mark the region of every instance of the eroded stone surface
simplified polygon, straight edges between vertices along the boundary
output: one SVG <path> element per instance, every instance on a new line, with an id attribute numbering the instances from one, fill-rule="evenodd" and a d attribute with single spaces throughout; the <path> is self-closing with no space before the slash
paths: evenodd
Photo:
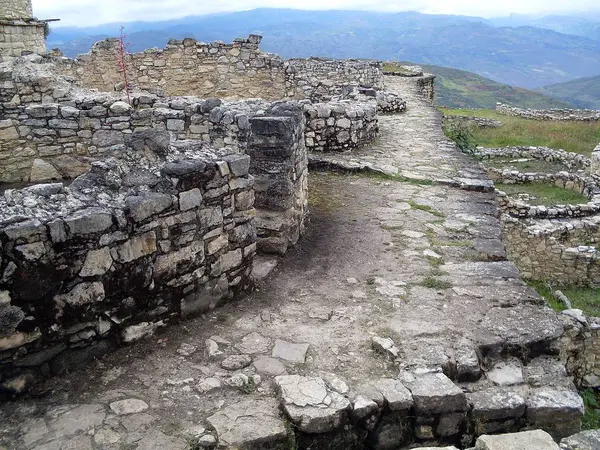
<path id="1" fill-rule="evenodd" d="M 485 435 L 478 438 L 476 445 L 476 450 L 558 450 L 559 448 L 550 435 L 540 430 L 494 436 Z"/>
<path id="2" fill-rule="evenodd" d="M 228 406 L 216 414 L 207 418 L 208 422 L 215 428 L 220 445 L 224 446 L 241 447 L 256 445 L 270 445 L 274 446 L 285 440 L 287 435 L 283 420 L 280 418 L 276 401 L 269 399 L 261 399 L 259 400 L 248 400 Z"/>
<path id="3" fill-rule="evenodd" d="M 311 377 L 304 377 L 296 375 L 275 377 L 275 382 L 280 394 L 283 408 L 294 424 L 299 429 L 308 433 L 323 433 L 331 431 L 342 425 L 351 406 L 350 402 L 344 397 L 336 392 L 329 391 L 325 383 L 321 378 Z"/>

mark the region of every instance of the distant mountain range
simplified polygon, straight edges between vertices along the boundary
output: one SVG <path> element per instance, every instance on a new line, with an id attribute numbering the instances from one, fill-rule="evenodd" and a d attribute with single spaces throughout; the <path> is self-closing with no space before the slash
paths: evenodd
<path id="1" fill-rule="evenodd" d="M 263 50 L 280 54 L 283 58 L 317 56 L 344 58 L 370 58 L 386 60 L 408 61 L 469 71 L 501 83 L 533 89 L 581 78 L 600 75 L 600 18 L 557 16 L 538 18 L 519 16 L 490 20 L 477 17 L 420 14 L 415 12 L 392 13 L 388 14 L 362 11 L 304 11 L 284 9 L 259 9 L 250 11 L 194 17 L 158 22 L 134 22 L 125 24 L 131 51 L 140 51 L 147 48 L 164 46 L 170 37 L 178 38 L 191 37 L 204 41 L 221 40 L 225 42 L 254 33 L 264 35 Z M 50 48 L 59 47 L 69 56 L 87 52 L 94 41 L 119 34 L 120 23 L 87 28 L 56 27 L 47 41 Z"/>
<path id="2" fill-rule="evenodd" d="M 600 110 L 600 76 L 585 78 L 548 86 L 538 89 L 538 92 L 556 99 L 568 102 L 578 108 L 595 109 Z"/>
<path id="3" fill-rule="evenodd" d="M 473 73 L 460 70 L 430 65 L 423 65 L 423 71 L 436 74 L 435 89 L 435 101 L 437 105 L 453 108 L 479 108 L 494 109 L 497 103 L 499 102 L 523 108 L 541 109 L 560 108 L 571 108 L 577 105 L 561 100 L 534 91 L 502 84 Z"/>

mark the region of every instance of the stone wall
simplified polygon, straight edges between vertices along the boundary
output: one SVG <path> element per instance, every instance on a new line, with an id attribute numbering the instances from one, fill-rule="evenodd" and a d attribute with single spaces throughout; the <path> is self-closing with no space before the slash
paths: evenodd
<path id="1" fill-rule="evenodd" d="M 170 40 L 165 49 L 152 49 L 126 56 L 127 76 L 132 87 L 173 96 L 192 95 L 202 97 L 214 97 L 235 99 L 258 98 L 273 100 L 285 98 L 286 83 L 283 62 L 277 55 L 264 53 L 259 50 L 260 36 L 251 35 L 246 39 L 236 39 L 231 45 L 220 42 L 204 43 L 189 38 L 182 41 Z M 123 83 L 124 79 L 118 65 L 119 39 L 108 39 L 94 44 L 90 52 L 73 60 L 65 58 L 55 58 L 59 74 L 73 76 L 79 86 L 111 92 L 118 85 Z"/>
<path id="2" fill-rule="evenodd" d="M 0 0 L 0 19 L 29 19 L 33 17 L 32 6 L 31 0 Z"/>
<path id="3" fill-rule="evenodd" d="M 43 55 L 46 51 L 44 29 L 45 31 L 45 23 L 36 21 L 8 20 L 0 19 L 0 56 L 20 56 L 24 52 L 31 52 Z"/>
<path id="4" fill-rule="evenodd" d="M 251 174 L 256 177 L 258 227 L 262 249 L 284 253 L 288 245 L 296 243 L 307 212 L 307 158 L 304 137 L 305 120 L 301 106 L 296 103 L 254 101 L 224 102 L 218 99 L 201 99 L 193 97 L 162 98 L 142 93 L 132 95 L 132 107 L 115 94 L 91 92 L 73 88 L 61 78 L 54 75 L 49 65 L 31 64 L 25 59 L 0 66 L 0 76 L 5 81 L 0 90 L 0 107 L 6 118 L 0 122 L 0 181 L 37 181 L 53 179 L 74 178 L 87 170 L 91 161 L 113 156 L 118 158 L 138 132 L 148 129 L 165 130 L 175 139 L 192 139 L 211 144 L 217 148 L 227 148 L 252 156 Z"/>
<path id="5" fill-rule="evenodd" d="M 560 350 L 561 348 L 561 359 L 565 365 L 569 374 L 574 377 L 575 384 L 580 387 L 591 387 L 596 388 L 600 387 L 600 318 L 594 317 L 587 317 L 579 310 L 571 310 L 563 311 L 560 317 L 564 325 L 565 333 L 561 339 Z"/>
<path id="6" fill-rule="evenodd" d="M 496 111 L 501 114 L 511 116 L 529 119 L 554 121 L 596 121 L 600 120 L 600 111 L 594 110 L 560 109 L 541 110 L 529 109 L 524 109 L 510 106 L 498 103 L 496 107 Z"/>
<path id="7" fill-rule="evenodd" d="M 322 58 L 309 58 L 307 59 L 291 59 L 286 62 L 286 68 L 287 96 L 299 99 L 308 99 L 318 102 L 326 101 L 341 97 L 348 87 L 365 87 L 380 90 L 384 88 L 383 72 L 381 62 L 372 60 L 341 60 Z"/>
<path id="8" fill-rule="evenodd" d="M 591 157 L 591 173 L 593 176 L 600 177 L 600 143 L 593 151 Z"/>
<path id="9" fill-rule="evenodd" d="M 514 147 L 492 148 L 478 147 L 473 151 L 473 155 L 485 161 L 497 158 L 533 159 L 560 163 L 569 169 L 584 169 L 590 166 L 590 158 L 580 153 L 569 152 L 559 149 L 554 149 L 546 147 L 539 147 L 532 146 L 528 147 Z"/>
<path id="10" fill-rule="evenodd" d="M 157 328 L 184 317 L 209 310 L 249 289 L 251 267 L 256 248 L 256 236 L 253 220 L 253 179 L 248 174 L 250 157 L 229 151 L 206 149 L 198 141 L 183 141 L 166 144 L 159 131 L 149 129 L 121 158 L 95 162 L 90 172 L 78 178 L 67 189 L 61 184 L 36 185 L 22 190 L 7 190 L 0 200 L 1 243 L 0 318 L 0 380 L 10 385 L 10 378 L 24 372 L 31 378 L 63 371 L 87 356 L 94 356 L 120 343 L 127 343 L 153 333 Z"/>
<path id="11" fill-rule="evenodd" d="M 528 226 L 528 222 L 504 214 L 502 218 L 503 234 L 509 257 L 519 269 L 523 277 L 530 280 L 545 281 L 550 280 L 561 285 L 575 285 L 600 287 L 600 252 L 594 247 L 581 245 L 574 247 L 566 245 L 546 230 Z M 567 242 L 569 237 L 563 237 Z"/>
<path id="12" fill-rule="evenodd" d="M 417 78 L 417 85 L 422 95 L 431 102 L 432 106 L 435 98 L 435 84 L 434 86 L 436 76 L 432 74 L 425 74 L 422 76 Z"/>
<path id="13" fill-rule="evenodd" d="M 349 150 L 369 144 L 376 136 L 378 131 L 377 106 L 376 102 L 363 103 L 352 101 L 341 101 L 325 103 L 311 103 L 303 105 L 306 118 L 306 145 L 309 150 L 320 152 Z"/>

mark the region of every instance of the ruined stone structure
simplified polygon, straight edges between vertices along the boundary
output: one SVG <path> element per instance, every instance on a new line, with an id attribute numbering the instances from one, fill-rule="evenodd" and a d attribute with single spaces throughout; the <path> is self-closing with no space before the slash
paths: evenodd
<path id="1" fill-rule="evenodd" d="M 512 116 L 538 120 L 576 121 L 596 121 L 600 120 L 600 111 L 594 110 L 560 109 L 543 110 L 525 109 L 514 107 L 498 103 L 496 107 L 496 111 L 501 114 Z"/>
<path id="2" fill-rule="evenodd" d="M 84 449 L 160 448 L 337 448 L 383 450 L 426 445 L 488 446 L 491 450 L 529 441 L 554 450 L 557 441 L 579 432 L 584 407 L 571 378 L 591 386 L 596 382 L 595 352 L 587 338 L 596 323 L 542 309 L 539 296 L 523 283 L 516 267 L 507 260 L 492 181 L 441 133 L 441 114 L 431 107 L 434 77 L 423 73 L 384 78 L 378 61 L 282 60 L 259 51 L 256 36 L 229 44 L 170 41 L 168 47 L 129 57 L 135 90 L 128 105 L 114 61 L 114 41 L 105 41 L 77 60 L 36 56 L 11 59 L 0 64 L 0 165 L 2 178 L 13 181 L 67 178 L 70 183 L 50 183 L 5 190 L 0 201 L 0 397 L 20 394 L 51 373 L 64 374 L 43 383 L 44 401 L 24 407 L 18 402 L 0 407 L 0 447 L 27 449 L 43 446 Z M 309 151 L 311 167 L 383 173 L 386 178 L 314 175 L 314 228 L 285 263 L 242 302 L 223 304 L 248 292 L 264 262 L 255 252 L 283 253 L 300 238 L 307 213 Z M 157 336 L 94 361 L 110 348 L 161 332 Z M 514 437 L 485 434 L 529 430 Z M 579 434 L 568 438 L 572 443 L 595 438 Z"/>
<path id="3" fill-rule="evenodd" d="M 172 146 L 161 132 L 141 132 L 134 149 L 128 150 L 129 163 L 111 159 L 93 164 L 92 170 L 65 188 L 61 183 L 36 185 L 19 191 L 8 190 L 2 200 L 2 337 L 0 341 L 3 377 L 40 370 L 42 374 L 59 373 L 70 368 L 76 350 L 91 345 L 98 356 L 119 342 L 132 342 L 175 320 L 214 308 L 222 302 L 248 290 L 253 257 L 256 250 L 256 232 L 253 224 L 254 212 L 253 179 L 248 175 L 250 157 L 236 153 L 206 150 L 193 141 L 178 141 Z M 17 217 L 29 217 L 19 222 Z"/>
<path id="4" fill-rule="evenodd" d="M 33 16 L 31 0 L 2 0 L 0 3 L 0 57 L 5 56 L 21 56 L 22 53 L 34 53 L 41 54 L 45 53 L 45 22 L 38 21 Z"/>

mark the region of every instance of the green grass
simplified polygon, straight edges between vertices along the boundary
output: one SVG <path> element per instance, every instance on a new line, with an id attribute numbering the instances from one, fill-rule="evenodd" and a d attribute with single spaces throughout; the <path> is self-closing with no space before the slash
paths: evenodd
<path id="1" fill-rule="evenodd" d="M 421 210 L 429 213 L 437 217 L 438 217 L 442 218 L 446 216 L 442 213 L 427 205 L 420 204 L 415 202 L 411 200 L 408 200 L 408 204 L 410 205 L 412 209 Z"/>
<path id="2" fill-rule="evenodd" d="M 600 288 L 588 288 L 572 286 L 567 286 L 563 287 L 557 287 L 553 289 L 562 291 L 572 303 L 573 308 L 580 309 L 588 316 L 600 317 Z M 549 287 L 544 282 L 532 281 L 528 283 L 544 298 L 551 308 L 557 311 L 562 311 L 566 309 L 564 304 L 553 295 Z"/>
<path id="3" fill-rule="evenodd" d="M 441 290 L 452 288 L 452 284 L 446 281 L 438 279 L 433 276 L 427 276 L 420 284 L 424 287 L 432 289 Z"/>
<path id="4" fill-rule="evenodd" d="M 571 190 L 540 182 L 535 183 L 513 184 L 495 183 L 496 189 L 504 192 L 512 197 L 518 194 L 528 194 L 536 197 L 527 202 L 531 204 L 552 206 L 553 205 L 576 204 L 588 203 L 588 198 L 580 193 Z"/>
<path id="5" fill-rule="evenodd" d="M 472 131 L 474 141 L 478 145 L 491 148 L 513 146 L 542 146 L 589 155 L 600 141 L 600 123 L 545 121 L 540 121 L 507 116 L 499 114 L 493 110 L 479 109 L 456 109 L 440 108 L 443 113 L 447 115 L 472 116 L 489 118 L 499 120 L 503 123 L 502 127 L 481 129 L 474 127 Z"/>
<path id="6" fill-rule="evenodd" d="M 582 429 L 587 430 L 600 429 L 600 392 L 597 390 L 587 389 L 579 392 L 585 403 L 585 413 L 582 419 Z"/>
<path id="7" fill-rule="evenodd" d="M 406 76 L 410 76 L 414 74 L 410 71 L 404 68 L 404 64 L 392 62 L 385 62 L 383 65 L 383 71 L 386 72 L 396 73 L 405 75 Z"/>

